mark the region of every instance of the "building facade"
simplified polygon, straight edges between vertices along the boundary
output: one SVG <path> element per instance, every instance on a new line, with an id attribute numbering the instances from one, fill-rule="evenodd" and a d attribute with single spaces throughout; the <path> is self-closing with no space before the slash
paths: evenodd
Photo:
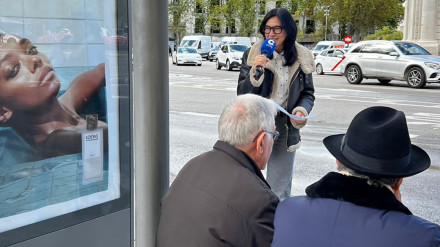
<path id="1" fill-rule="evenodd" d="M 405 40 L 417 43 L 434 55 L 440 55 L 440 0 L 406 0 L 403 35 L 403 40 Z"/>

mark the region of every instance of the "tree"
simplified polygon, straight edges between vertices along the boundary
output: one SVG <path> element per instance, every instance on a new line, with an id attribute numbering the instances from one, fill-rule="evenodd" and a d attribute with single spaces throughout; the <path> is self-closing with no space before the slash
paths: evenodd
<path id="1" fill-rule="evenodd" d="M 208 23 L 209 22 L 210 8 L 210 0 L 195 0 L 196 6 L 196 19 L 195 32 L 205 34 L 205 27 Z"/>
<path id="2" fill-rule="evenodd" d="M 174 35 L 177 46 L 180 42 L 180 40 L 185 34 L 186 30 L 184 22 L 184 19 L 189 12 L 192 8 L 192 4 L 191 4 L 190 0 L 175 0 L 169 4 L 169 8 L 168 9 L 170 18 L 171 16 L 170 24 L 171 22 L 170 28 Z"/>
<path id="3" fill-rule="evenodd" d="M 321 24 L 312 35 L 308 37 L 313 37 L 316 41 L 324 39 L 325 33 L 325 6 L 331 6 L 329 15 L 327 21 L 327 31 L 329 34 L 336 24 L 339 25 L 341 37 L 345 36 L 345 26 L 349 21 L 351 24 L 351 33 L 355 36 L 364 36 L 369 33 L 373 32 L 386 26 L 393 28 L 397 27 L 403 18 L 404 10 L 402 4 L 405 0 L 281 0 L 282 4 L 288 8 L 295 8 L 292 6 L 297 6 L 295 15 L 302 19 L 304 24 L 307 16 L 307 18 Z M 305 30 L 305 25 L 300 29 Z"/>
<path id="4" fill-rule="evenodd" d="M 237 15 L 237 13 L 241 6 L 241 0 L 227 0 L 225 5 L 224 5 L 220 8 L 220 12 L 223 17 L 224 22 L 223 20 L 222 24 L 226 26 L 228 31 L 228 35 L 231 35 L 232 27 L 235 26 L 235 19 Z"/>
<path id="5" fill-rule="evenodd" d="M 369 33 L 373 32 L 386 26 L 397 27 L 399 22 L 403 19 L 404 11 L 401 0 L 332 0 L 332 8 L 338 10 L 332 12 L 332 14 L 338 22 L 340 26 L 345 26 L 347 22 L 351 22 L 351 32 L 356 36 L 364 36 Z"/>
<path id="6" fill-rule="evenodd" d="M 374 40 L 378 39 L 387 40 L 402 40 L 403 36 L 403 33 L 400 31 L 398 31 L 389 27 L 384 27 L 383 29 L 379 30 L 375 33 L 367 36 L 363 39 L 366 40 Z"/>
<path id="7" fill-rule="evenodd" d="M 256 22 L 256 4 L 254 0 L 242 0 L 240 6 L 237 17 L 240 19 L 240 29 L 239 34 L 242 36 L 247 36 L 247 37 L 251 36 L 254 32 L 255 31 L 254 26 Z"/>

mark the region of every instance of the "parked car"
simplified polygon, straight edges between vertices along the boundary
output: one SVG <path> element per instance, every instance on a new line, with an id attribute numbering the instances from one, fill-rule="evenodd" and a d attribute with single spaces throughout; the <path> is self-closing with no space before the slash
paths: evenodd
<path id="1" fill-rule="evenodd" d="M 191 47 L 196 48 L 198 53 L 203 57 L 201 58 L 207 58 L 208 54 L 211 49 L 211 36 L 199 35 L 191 35 L 187 36 L 184 36 L 181 41 L 179 47 Z"/>
<path id="2" fill-rule="evenodd" d="M 173 52 L 172 61 L 172 63 L 178 65 L 187 64 L 191 64 L 201 66 L 202 64 L 202 58 L 200 54 L 198 52 L 196 48 L 188 47 L 179 47 L 176 49 L 178 50 Z"/>
<path id="3" fill-rule="evenodd" d="M 345 42 L 341 41 L 319 41 L 312 51 L 313 55 L 316 56 L 323 50 L 331 48 L 344 48 L 345 46 Z"/>
<path id="4" fill-rule="evenodd" d="M 410 87 L 417 88 L 422 88 L 428 83 L 440 83 L 440 57 L 432 55 L 420 46 L 414 43 L 405 41 L 372 40 L 359 42 L 355 47 L 345 54 L 343 62 L 340 65 L 341 72 L 346 76 L 348 82 L 352 84 L 359 84 L 365 78 L 372 78 L 377 79 L 382 84 L 387 84 L 392 80 L 399 80 L 406 81 Z"/>
<path id="5" fill-rule="evenodd" d="M 220 46 L 222 46 L 226 44 L 239 44 L 246 45 L 250 47 L 251 45 L 251 41 L 249 37 L 223 37 L 220 43 Z"/>
<path id="6" fill-rule="evenodd" d="M 320 75 L 324 74 L 325 73 L 332 73 L 341 74 L 341 70 L 338 67 L 341 62 L 343 57 L 348 50 L 347 48 L 330 48 L 332 49 L 327 49 L 322 51 L 315 57 L 316 73 Z"/>
<path id="7" fill-rule="evenodd" d="M 240 68 L 242 61 L 242 57 L 244 52 L 248 49 L 248 45 L 234 44 L 228 44 L 221 46 L 217 54 L 216 68 L 219 70 L 225 65 L 226 69 L 230 71 L 234 68 Z"/>
<path id="8" fill-rule="evenodd" d="M 218 45 L 213 48 L 211 50 L 208 55 L 208 59 L 209 61 L 213 61 L 217 59 L 217 54 L 219 50 L 220 46 Z"/>

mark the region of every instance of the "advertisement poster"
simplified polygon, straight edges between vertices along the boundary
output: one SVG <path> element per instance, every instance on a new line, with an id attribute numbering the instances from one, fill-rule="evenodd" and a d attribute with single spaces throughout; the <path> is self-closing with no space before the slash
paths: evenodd
<path id="1" fill-rule="evenodd" d="M 119 135 L 118 84 L 118 51 L 128 49 L 127 37 L 119 34 L 125 30 L 116 30 L 116 1 L 106 0 L 34 0 L 12 1 L 0 0 L 0 205 L 0 233 L 120 198 Z"/>

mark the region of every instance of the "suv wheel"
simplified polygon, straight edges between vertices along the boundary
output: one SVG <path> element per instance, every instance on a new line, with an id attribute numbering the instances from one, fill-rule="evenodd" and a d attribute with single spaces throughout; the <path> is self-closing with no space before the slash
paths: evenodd
<path id="1" fill-rule="evenodd" d="M 421 88 L 425 86 L 426 84 L 425 76 L 423 70 L 417 67 L 412 67 L 407 73 L 407 77 L 406 75 L 408 85 L 411 87 L 416 88 Z"/>
<path id="2" fill-rule="evenodd" d="M 363 79 L 361 69 L 356 65 L 352 65 L 348 67 L 346 74 L 347 81 L 351 84 L 360 84 Z"/>
<path id="3" fill-rule="evenodd" d="M 233 70 L 232 69 L 231 65 L 230 67 L 230 62 L 228 59 L 226 62 L 226 69 L 229 71 Z"/>
<path id="4" fill-rule="evenodd" d="M 316 66 L 316 73 L 319 75 L 323 75 L 324 73 L 323 74 L 323 69 L 322 65 L 318 63 Z"/>
<path id="5" fill-rule="evenodd" d="M 379 81 L 381 85 L 386 85 L 392 80 L 378 79 L 378 81 Z"/>
<path id="6" fill-rule="evenodd" d="M 217 70 L 220 70 L 222 66 L 220 64 L 218 59 L 217 58 L 216 65 Z"/>

